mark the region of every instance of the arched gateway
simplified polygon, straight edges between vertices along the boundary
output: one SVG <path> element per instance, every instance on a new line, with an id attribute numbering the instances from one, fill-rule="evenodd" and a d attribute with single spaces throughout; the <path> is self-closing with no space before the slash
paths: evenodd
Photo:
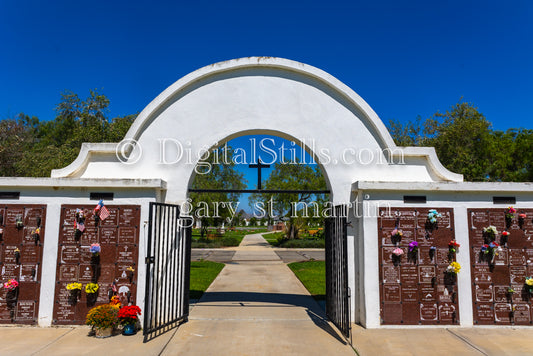
<path id="1" fill-rule="evenodd" d="M 380 119 L 362 98 L 331 75 L 311 66 L 279 58 L 251 57 L 213 64 L 198 70 L 177 81 L 150 103 L 137 118 L 123 141 L 117 144 L 85 143 L 78 157 L 70 166 L 52 172 L 51 179 L 0 178 L 0 186 L 6 197 L 4 210 L 6 233 L 18 214 L 37 214 L 42 220 L 43 236 L 39 251 L 32 252 L 42 268 L 26 281 L 40 282 L 34 293 L 38 302 L 24 307 L 35 313 L 25 321 L 45 325 L 66 323 L 79 317 L 75 308 L 59 305 L 65 293 L 59 290 L 68 281 L 91 277 L 83 269 L 83 247 L 95 241 L 117 245 L 114 255 L 118 262 L 113 271 L 102 271 L 103 284 L 123 283 L 139 306 L 144 302 L 146 241 L 151 202 L 181 204 L 185 202 L 199 157 L 208 149 L 241 135 L 271 134 L 295 141 L 304 147 L 322 167 L 334 204 L 350 204 L 346 235 L 348 250 L 348 284 L 352 292 L 351 321 L 367 327 L 395 324 L 458 324 L 466 326 L 476 323 L 529 324 L 533 319 L 530 301 L 512 300 L 522 313 L 520 318 L 503 316 L 511 302 L 501 300 L 496 291 L 507 285 L 519 286 L 522 282 L 509 272 L 512 264 L 533 251 L 533 244 L 519 253 L 510 243 L 500 255 L 510 267 L 502 270 L 483 263 L 476 260 L 478 245 L 483 245 L 482 227 L 497 224 L 499 229 L 514 229 L 513 235 L 525 237 L 533 231 L 531 219 L 505 226 L 503 206 L 497 204 L 517 204 L 526 216 L 533 216 L 533 190 L 530 184 L 508 183 L 464 183 L 462 176 L 446 170 L 439 161 L 433 148 L 397 147 Z M 104 202 L 114 213 L 113 224 L 103 224 L 82 235 L 82 241 L 71 241 L 68 224 L 77 207 L 92 207 L 100 196 L 111 200 Z M 451 283 L 446 269 L 451 259 L 459 262 L 464 268 Z M 438 209 L 441 215 L 437 226 L 428 226 L 427 217 L 429 209 Z M 451 256 L 448 245 L 454 239 L 462 246 L 459 252 Z M 403 230 L 403 241 L 391 239 L 394 230 Z M 131 264 L 137 267 L 133 278 L 124 273 Z M 400 247 L 405 255 L 396 256 L 392 251 Z M 407 245 L 418 243 L 416 250 Z M 28 219 L 28 226 L 38 224 Z"/>

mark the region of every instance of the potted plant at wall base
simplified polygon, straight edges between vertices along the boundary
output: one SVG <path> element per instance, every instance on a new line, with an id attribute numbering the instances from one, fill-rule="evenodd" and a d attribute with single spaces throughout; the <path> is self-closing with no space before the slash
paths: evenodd
<path id="1" fill-rule="evenodd" d="M 66 288 L 69 292 L 69 296 L 68 300 L 70 305 L 76 305 L 81 293 L 82 284 L 81 283 L 73 282 L 75 283 L 71 283 L 67 284 Z"/>
<path id="2" fill-rule="evenodd" d="M 86 324 L 92 326 L 92 330 L 94 331 L 95 337 L 100 338 L 104 338 L 112 336 L 115 328 L 118 323 L 118 313 L 119 307 L 115 305 L 108 304 L 105 304 L 92 308 L 88 313 L 86 317 Z"/>
<path id="3" fill-rule="evenodd" d="M 136 324 L 138 320 L 138 315 L 141 315 L 141 310 L 138 306 L 135 305 L 125 306 L 119 309 L 118 316 L 121 325 L 123 325 L 123 335 L 132 335 L 136 334 Z"/>

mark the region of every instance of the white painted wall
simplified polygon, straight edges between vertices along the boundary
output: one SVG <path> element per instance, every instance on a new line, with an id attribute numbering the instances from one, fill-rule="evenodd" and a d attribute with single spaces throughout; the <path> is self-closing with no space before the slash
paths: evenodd
<path id="1" fill-rule="evenodd" d="M 529 183 L 458 183 L 434 185 L 426 184 L 411 185 L 407 184 L 401 184 L 369 183 L 362 182 L 354 184 L 354 188 L 361 188 L 358 195 L 365 197 L 362 211 L 364 215 L 363 229 L 358 230 L 363 235 L 364 245 L 364 260 L 363 277 L 358 286 L 363 299 L 359 317 L 353 314 L 353 320 L 360 320 L 361 324 L 368 328 L 380 328 L 380 291 L 379 270 L 377 210 L 381 207 L 403 208 L 407 207 L 450 208 L 454 208 L 454 228 L 456 241 L 461 245 L 457 260 L 462 267 L 457 279 L 458 291 L 460 326 L 465 327 L 473 326 L 472 292 L 470 250 L 467 208 L 506 208 L 506 204 L 493 204 L 493 196 L 514 196 L 517 200 L 514 208 L 533 208 L 533 185 Z M 425 195 L 427 199 L 427 204 L 406 204 L 403 200 L 403 195 Z M 400 326 L 404 327 L 436 327 L 434 326 Z M 352 261 L 357 266 L 359 261 Z"/>
<path id="2" fill-rule="evenodd" d="M 1 190 L 10 191 L 21 191 L 20 199 L 2 199 L 0 203 L 4 205 L 13 204 L 33 204 L 46 205 L 46 217 L 43 244 L 43 248 L 40 295 L 38 321 L 38 326 L 50 326 L 52 323 L 56 282 L 56 275 L 61 208 L 63 204 L 97 205 L 97 201 L 89 199 L 89 192 L 114 192 L 114 199 L 105 203 L 109 205 L 141 205 L 139 247 L 139 258 L 137 262 L 138 269 L 137 292 L 136 299 L 138 305 L 144 306 L 145 272 L 144 258 L 146 254 L 145 248 L 147 236 L 144 222 L 148 220 L 148 206 L 150 201 L 156 201 L 156 193 L 154 189 L 140 187 L 127 189 L 114 187 L 112 190 L 104 187 L 84 188 L 72 187 L 54 188 L 50 185 L 28 187 L 24 188 L 3 185 Z"/>

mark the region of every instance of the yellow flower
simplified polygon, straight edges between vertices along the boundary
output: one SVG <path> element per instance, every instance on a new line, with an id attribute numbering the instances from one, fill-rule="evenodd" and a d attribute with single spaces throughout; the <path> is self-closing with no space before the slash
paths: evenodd
<path id="1" fill-rule="evenodd" d="M 453 262 L 449 265 L 452 267 L 453 267 L 454 273 L 459 273 L 459 272 L 461 268 L 460 264 L 457 262 Z"/>
<path id="2" fill-rule="evenodd" d="M 75 282 L 73 283 L 67 284 L 66 289 L 69 290 L 81 290 L 83 284 Z"/>
<path id="3" fill-rule="evenodd" d="M 98 284 L 94 283 L 88 283 L 85 288 L 86 293 L 89 294 L 95 293 L 97 292 L 99 288 Z"/>
<path id="4" fill-rule="evenodd" d="M 533 286 L 533 278 L 530 277 L 526 277 L 526 284 L 529 286 Z"/>

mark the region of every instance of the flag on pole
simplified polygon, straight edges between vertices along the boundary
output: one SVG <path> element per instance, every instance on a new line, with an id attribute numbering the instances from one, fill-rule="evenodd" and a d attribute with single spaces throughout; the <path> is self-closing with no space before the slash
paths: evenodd
<path id="1" fill-rule="evenodd" d="M 108 210 L 104 205 L 103 200 L 100 200 L 98 204 L 95 208 L 93 212 L 95 214 L 97 214 L 102 221 L 106 219 L 110 214 Z"/>

